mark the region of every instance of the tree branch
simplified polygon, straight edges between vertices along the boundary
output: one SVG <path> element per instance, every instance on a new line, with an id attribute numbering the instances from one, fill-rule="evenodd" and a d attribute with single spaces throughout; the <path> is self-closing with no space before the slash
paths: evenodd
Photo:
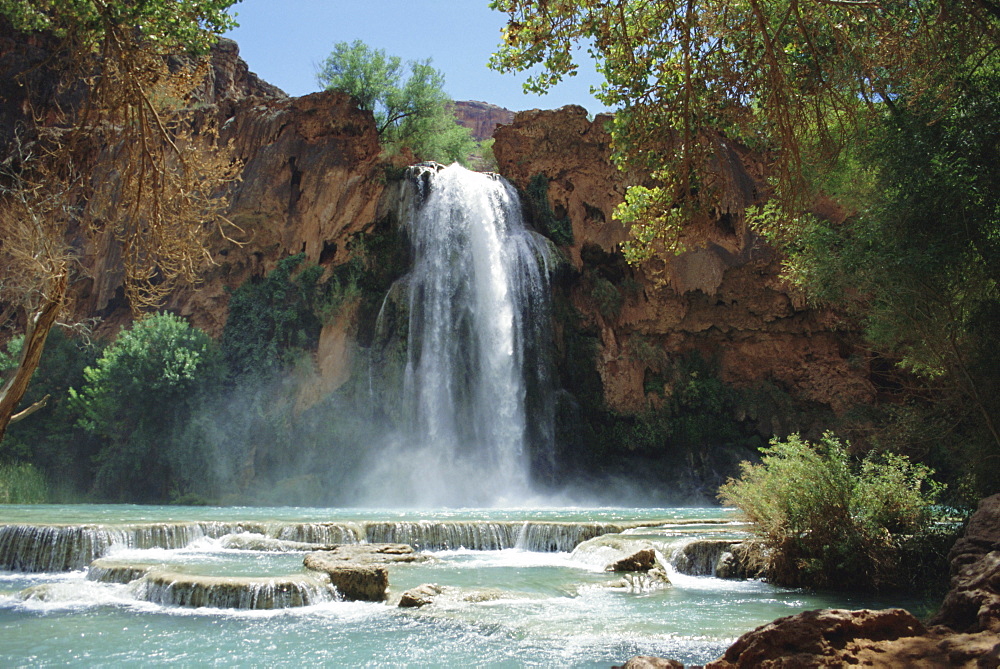
<path id="1" fill-rule="evenodd" d="M 47 394 L 40 400 L 23 410 L 11 416 L 9 423 L 14 423 L 20 421 L 46 406 L 51 396 Z"/>

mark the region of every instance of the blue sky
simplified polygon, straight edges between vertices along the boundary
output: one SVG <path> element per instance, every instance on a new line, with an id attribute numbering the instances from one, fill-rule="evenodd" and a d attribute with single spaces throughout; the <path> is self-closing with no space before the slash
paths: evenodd
<path id="1" fill-rule="evenodd" d="M 319 90 L 314 74 L 336 42 L 360 40 L 406 61 L 432 58 L 432 65 L 445 74 L 445 90 L 454 100 L 481 100 L 516 110 L 558 107 L 569 104 L 580 104 L 594 114 L 605 109 L 588 91 L 601 80 L 584 51 L 580 52 L 583 71 L 578 76 L 569 78 L 546 96 L 525 95 L 522 90 L 523 75 L 500 74 L 487 69 L 488 59 L 498 43 L 506 15 L 489 9 L 487 0 L 243 0 L 232 7 L 241 26 L 226 35 L 239 42 L 241 55 L 252 71 L 291 95 L 302 95 Z"/>

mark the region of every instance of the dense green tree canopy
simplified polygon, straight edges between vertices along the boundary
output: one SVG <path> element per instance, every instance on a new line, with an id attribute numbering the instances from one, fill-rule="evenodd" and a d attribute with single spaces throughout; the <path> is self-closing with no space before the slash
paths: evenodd
<path id="1" fill-rule="evenodd" d="M 354 43 L 338 42 L 317 73 L 317 81 L 326 89 L 347 92 L 357 99 L 361 108 L 373 112 L 380 137 L 389 146 L 410 148 L 418 159 L 444 162 L 465 161 L 475 145 L 468 130 L 458 125 L 450 108 L 451 100 L 443 90 L 444 75 L 431 66 L 431 59 L 404 64 L 398 57 L 388 56 L 382 49 L 373 49 L 358 39 Z"/>
<path id="2" fill-rule="evenodd" d="M 768 152 L 777 198 L 792 211 L 811 198 L 811 176 L 835 159 L 843 145 L 855 140 L 857 129 L 901 97 L 935 107 L 949 98 L 953 83 L 976 65 L 975 56 L 995 44 L 998 10 L 990 0 L 919 0 L 915 2 L 832 0 L 684 0 L 603 0 L 588 2 L 537 0 L 493 0 L 492 7 L 510 15 L 503 42 L 491 65 L 500 71 L 522 71 L 540 64 L 543 71 L 529 78 L 526 88 L 542 92 L 576 70 L 573 46 L 586 43 L 606 81 L 596 94 L 603 102 L 618 109 L 613 129 L 615 155 L 620 165 L 641 170 L 657 178 L 659 186 L 633 189 L 618 216 L 633 225 L 634 238 L 625 251 L 636 262 L 682 249 L 683 224 L 713 206 L 722 177 L 711 168 L 718 136 L 733 138 Z"/>
<path id="3" fill-rule="evenodd" d="M 105 40 L 111 29 L 121 28 L 133 31 L 135 38 L 163 55 L 185 52 L 196 54 L 206 54 L 216 36 L 235 26 L 235 20 L 226 10 L 240 0 L 144 0 L 140 2 L 127 2 L 111 0 L 0 0 L 0 14 L 9 18 L 16 29 L 23 30 L 48 30 L 61 37 L 69 37 L 81 48 L 99 51 L 106 47 Z"/>

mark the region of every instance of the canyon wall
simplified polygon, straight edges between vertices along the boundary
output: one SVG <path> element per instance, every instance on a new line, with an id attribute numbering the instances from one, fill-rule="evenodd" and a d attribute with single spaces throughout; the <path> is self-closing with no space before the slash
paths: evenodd
<path id="1" fill-rule="evenodd" d="M 485 102 L 477 101 L 455 101 L 452 106 L 457 122 L 464 127 L 469 128 L 474 139 L 481 141 L 492 137 L 498 125 L 508 124 L 513 120 L 515 112 L 499 106 Z"/>
<path id="2" fill-rule="evenodd" d="M 502 173 L 524 191 L 542 174 L 548 185 L 548 203 L 554 218 L 568 220 L 572 227 L 572 243 L 564 247 L 574 273 L 566 288 L 571 302 L 583 319 L 582 327 L 594 329 L 600 337 L 596 363 L 608 405 L 615 411 L 637 414 L 659 401 L 648 389 L 650 376 L 672 360 L 694 352 L 717 362 L 722 381 L 744 388 L 764 382 L 775 385 L 797 400 L 831 408 L 835 414 L 874 399 L 867 361 L 834 312 L 807 307 L 802 296 L 781 277 L 781 257 L 743 223 L 740 213 L 762 189 L 761 168 L 743 148 L 721 140 L 717 154 L 727 186 L 714 221 L 693 232 L 689 251 L 639 268 L 627 266 L 618 248 L 629 232 L 611 217 L 631 181 L 611 164 L 606 115 L 590 121 L 584 108 L 572 106 L 556 110 L 519 112 L 512 123 L 497 130 L 494 150 Z"/>

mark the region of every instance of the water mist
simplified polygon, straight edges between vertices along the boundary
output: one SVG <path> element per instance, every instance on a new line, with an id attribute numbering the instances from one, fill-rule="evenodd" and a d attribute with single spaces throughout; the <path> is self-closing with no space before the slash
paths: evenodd
<path id="1" fill-rule="evenodd" d="M 413 259 L 412 270 L 391 288 L 379 317 L 373 366 L 382 384 L 395 384 L 395 389 L 378 393 L 379 399 L 396 405 L 391 413 L 398 429 L 371 469 L 368 485 L 375 503 L 412 506 L 483 506 L 524 503 L 531 491 L 532 467 L 551 458 L 554 413 L 549 368 L 550 331 L 549 242 L 526 227 L 515 188 L 498 176 L 471 172 L 455 164 L 447 168 L 429 163 L 409 169 L 403 216 Z"/>

